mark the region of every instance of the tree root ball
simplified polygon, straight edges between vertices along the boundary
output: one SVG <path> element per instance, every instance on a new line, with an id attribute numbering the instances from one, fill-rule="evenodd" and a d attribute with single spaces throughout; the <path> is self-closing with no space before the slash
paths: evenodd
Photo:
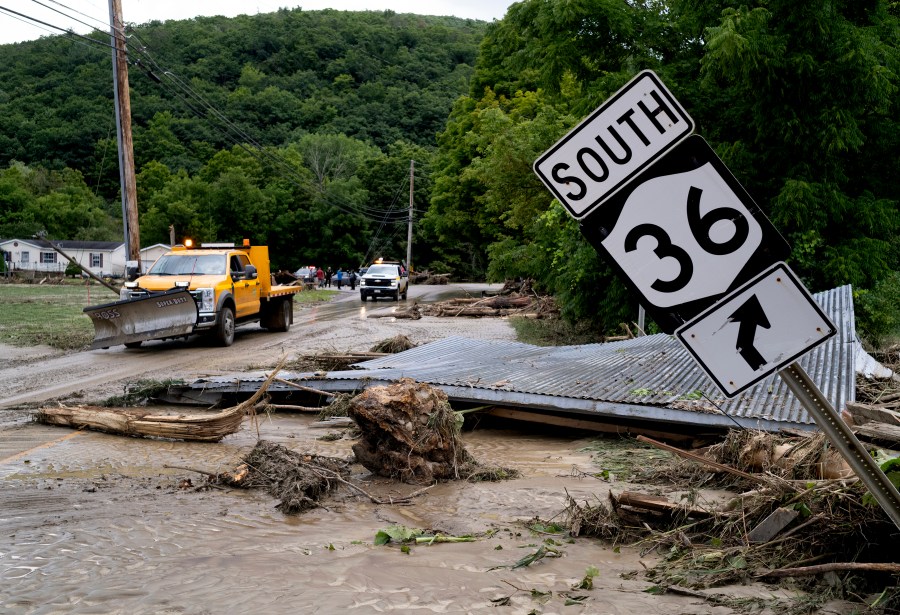
<path id="1" fill-rule="evenodd" d="M 353 448 L 357 461 L 372 473 L 412 483 L 427 483 L 468 477 L 476 463 L 464 447 L 460 435 L 462 417 L 452 411 L 445 392 L 407 378 L 392 385 L 369 388 L 352 400 L 348 414 L 359 426 L 362 435 Z"/>

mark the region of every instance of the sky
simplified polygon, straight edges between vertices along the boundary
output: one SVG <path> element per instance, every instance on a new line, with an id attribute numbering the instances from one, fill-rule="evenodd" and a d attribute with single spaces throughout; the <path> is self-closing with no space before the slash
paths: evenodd
<path id="1" fill-rule="evenodd" d="M 123 17 L 126 23 L 142 24 L 154 20 L 178 20 L 201 16 L 221 15 L 231 17 L 241 14 L 270 13 L 282 8 L 312 10 L 328 8 L 353 11 L 372 10 L 379 11 L 388 9 L 396 12 L 435 15 L 445 15 L 489 21 L 502 18 L 514 0 L 245 0 L 121 0 Z M 108 29 L 109 17 L 109 2 L 105 0 L 0 0 L 0 44 L 19 42 L 63 33 L 51 27 L 70 28 L 77 33 L 85 34 L 95 29 Z M 36 25 L 25 18 L 10 15 L 9 10 L 44 22 L 50 26 Z"/>

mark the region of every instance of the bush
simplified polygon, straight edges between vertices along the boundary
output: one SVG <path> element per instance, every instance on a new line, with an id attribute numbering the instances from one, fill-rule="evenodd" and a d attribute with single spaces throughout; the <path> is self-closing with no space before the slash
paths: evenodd
<path id="1" fill-rule="evenodd" d="M 71 262 L 69 262 L 66 267 L 65 272 L 64 271 L 66 277 L 79 277 L 81 274 L 81 268 L 77 265 Z"/>
<path id="2" fill-rule="evenodd" d="M 856 324 L 858 334 L 875 349 L 880 348 L 888 345 L 900 337 L 900 272 L 894 272 L 880 282 L 872 290 L 859 290 L 854 292 L 854 301 L 856 308 Z"/>

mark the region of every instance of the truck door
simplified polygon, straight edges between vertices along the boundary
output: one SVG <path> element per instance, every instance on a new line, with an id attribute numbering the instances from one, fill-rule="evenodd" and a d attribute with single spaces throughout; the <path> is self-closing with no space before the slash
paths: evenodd
<path id="1" fill-rule="evenodd" d="M 260 301 L 259 292 L 260 284 L 258 279 L 244 279 L 246 265 L 251 264 L 246 254 L 240 253 L 232 254 L 229 260 L 233 289 L 233 294 L 236 306 L 236 317 L 241 318 L 259 313 Z"/>

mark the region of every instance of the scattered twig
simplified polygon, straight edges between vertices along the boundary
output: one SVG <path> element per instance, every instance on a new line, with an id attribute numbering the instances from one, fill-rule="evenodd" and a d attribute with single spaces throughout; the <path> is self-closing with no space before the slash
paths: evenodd
<path id="1" fill-rule="evenodd" d="M 873 563 L 851 562 L 837 562 L 811 566 L 791 568 L 786 568 L 769 571 L 760 575 L 760 577 L 779 578 L 798 576 L 808 576 L 837 571 L 852 571 L 885 572 L 893 574 L 900 574 L 900 563 Z"/>
<path id="2" fill-rule="evenodd" d="M 638 435 L 637 440 L 647 443 L 659 448 L 673 453 L 686 459 L 694 461 L 743 478 L 752 481 L 766 485 L 770 483 L 767 480 L 761 477 L 750 474 L 711 460 L 706 458 L 663 443 L 652 439 L 642 435 Z"/>

